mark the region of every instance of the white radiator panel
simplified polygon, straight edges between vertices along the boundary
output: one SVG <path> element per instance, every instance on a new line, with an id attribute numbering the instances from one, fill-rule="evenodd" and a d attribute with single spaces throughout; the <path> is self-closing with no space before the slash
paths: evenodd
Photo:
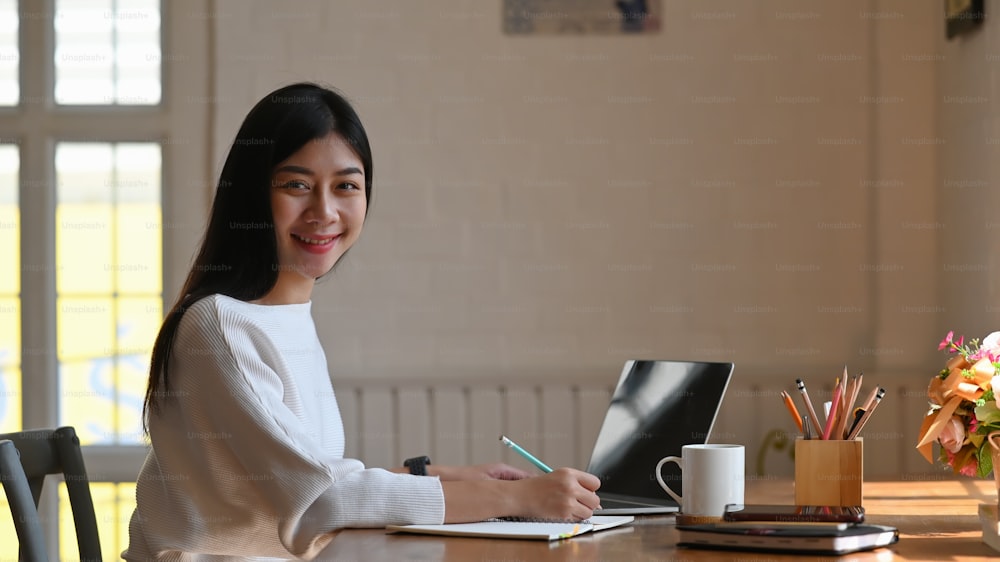
<path id="1" fill-rule="evenodd" d="M 502 432 L 528 451 L 537 451 L 536 455 L 541 455 L 542 443 L 540 427 L 542 427 L 537 389 L 532 387 L 516 386 L 507 388 L 505 410 L 507 420 Z M 500 457 L 491 457 L 512 465 L 532 471 L 537 470 L 511 450 L 506 447 L 501 446 L 502 451 L 494 451 L 494 455 L 501 453 Z"/>
<path id="2" fill-rule="evenodd" d="M 398 467 L 405 458 L 425 453 L 440 464 L 470 464 L 504 462 L 532 471 L 536 469 L 497 441 L 500 434 L 505 434 L 552 466 L 585 467 L 613 389 L 607 383 L 557 383 L 459 384 L 452 382 L 415 386 L 410 380 L 404 383 L 351 381 L 334 385 L 344 420 L 347 441 L 346 456 L 362 459 L 367 466 Z M 733 378 L 709 441 L 719 443 L 741 443 L 747 446 L 747 478 L 790 478 L 794 469 L 791 453 L 795 428 L 778 394 L 787 381 L 769 377 L 752 379 Z M 927 464 L 914 449 L 920 424 L 926 409 L 926 377 L 920 376 L 866 376 L 865 393 L 877 384 L 886 388 L 886 396 L 865 430 L 865 478 L 922 478 L 947 475 L 942 467 Z M 822 401 L 830 397 L 832 380 L 825 385 L 810 386 L 810 394 L 820 416 Z M 792 393 L 797 406 L 803 411 L 798 393 Z"/>

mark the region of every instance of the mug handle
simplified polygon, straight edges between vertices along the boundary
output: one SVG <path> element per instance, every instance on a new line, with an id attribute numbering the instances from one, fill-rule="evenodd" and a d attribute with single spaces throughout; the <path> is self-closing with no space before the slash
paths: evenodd
<path id="1" fill-rule="evenodd" d="M 682 497 L 674 492 L 664 481 L 662 478 L 661 470 L 663 465 L 668 462 L 675 462 L 682 471 L 683 469 L 682 458 L 675 456 L 668 456 L 659 461 L 655 469 L 655 476 L 659 484 L 664 490 L 669 495 L 680 504 L 682 504 Z"/>
<path id="2" fill-rule="evenodd" d="M 988 434 L 987 439 L 989 443 L 995 450 L 1000 451 L 1000 443 L 997 442 L 997 438 L 1000 437 L 1000 431 L 995 431 Z"/>

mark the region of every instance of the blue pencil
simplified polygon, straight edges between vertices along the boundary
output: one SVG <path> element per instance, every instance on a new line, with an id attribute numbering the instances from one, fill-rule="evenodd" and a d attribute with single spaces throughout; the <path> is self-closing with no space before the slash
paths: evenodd
<path id="1" fill-rule="evenodd" d="M 528 452 L 511 440 L 502 434 L 499 439 L 503 444 L 507 446 L 530 462 L 541 470 L 547 473 L 553 472 L 551 468 Z"/>

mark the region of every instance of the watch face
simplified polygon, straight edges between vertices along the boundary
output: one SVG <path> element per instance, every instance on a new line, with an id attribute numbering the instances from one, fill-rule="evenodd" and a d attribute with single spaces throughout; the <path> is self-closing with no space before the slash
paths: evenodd
<path id="1" fill-rule="evenodd" d="M 403 464 L 408 468 L 410 473 L 414 475 L 427 476 L 426 464 L 430 464 L 430 458 L 425 456 L 408 459 Z"/>

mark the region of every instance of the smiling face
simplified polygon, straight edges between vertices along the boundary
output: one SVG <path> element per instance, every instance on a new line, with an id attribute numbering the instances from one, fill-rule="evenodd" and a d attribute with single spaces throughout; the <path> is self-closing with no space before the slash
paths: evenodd
<path id="1" fill-rule="evenodd" d="M 328 272 L 359 237 L 366 215 L 365 178 L 363 164 L 349 143 L 335 132 L 325 137 L 311 141 L 274 168 L 271 179 L 271 202 L 278 255 L 278 277 L 275 286 L 257 302 L 264 304 L 283 304 L 308 302 L 316 279 Z"/>

